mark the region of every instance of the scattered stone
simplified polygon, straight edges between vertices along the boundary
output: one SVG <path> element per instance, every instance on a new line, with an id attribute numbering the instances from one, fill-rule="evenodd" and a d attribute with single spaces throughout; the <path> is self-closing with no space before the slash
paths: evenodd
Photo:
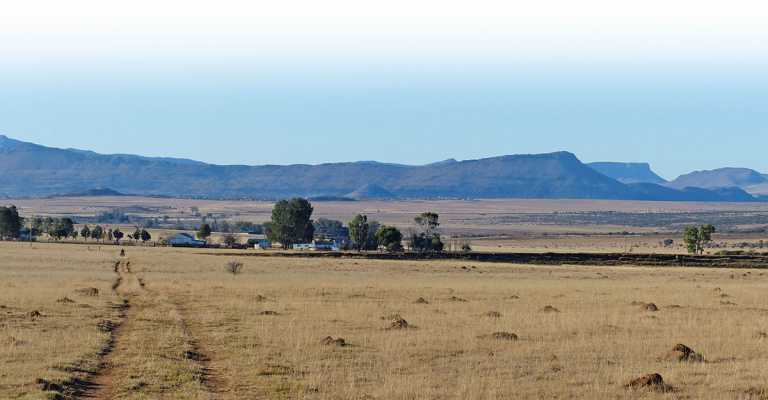
<path id="1" fill-rule="evenodd" d="M 267 316 L 278 316 L 279 314 L 278 312 L 269 310 L 266 310 L 259 312 L 258 315 Z"/>
<path id="2" fill-rule="evenodd" d="M 382 320 L 395 320 L 402 319 L 401 315 L 397 313 L 395 313 L 391 314 L 385 315 L 380 318 Z"/>
<path id="3" fill-rule="evenodd" d="M 768 338 L 768 333 L 767 333 L 763 331 L 759 331 L 755 333 L 754 338 L 759 339 L 764 339 Z"/>
<path id="4" fill-rule="evenodd" d="M 643 306 L 643 310 L 651 312 L 655 312 L 660 310 L 659 309 L 654 303 L 648 303 Z"/>
<path id="5" fill-rule="evenodd" d="M 57 302 L 58 303 L 68 304 L 75 303 L 75 301 L 65 296 L 65 297 L 58 299 Z"/>
<path id="6" fill-rule="evenodd" d="M 697 353 L 689 347 L 683 344 L 677 344 L 662 358 L 667 361 L 692 362 L 703 362 L 704 358 L 701 354 Z"/>
<path id="7" fill-rule="evenodd" d="M 387 329 L 390 330 L 400 330 L 413 328 L 404 318 L 393 319 L 392 321 Z"/>
<path id="8" fill-rule="evenodd" d="M 520 299 L 519 295 L 512 295 L 508 297 L 507 298 L 507 299 L 514 300 Z"/>
<path id="9" fill-rule="evenodd" d="M 496 332 L 489 335 L 483 335 L 478 337 L 481 339 L 491 339 L 503 341 L 516 341 L 520 338 L 516 334 L 507 332 Z"/>
<path id="10" fill-rule="evenodd" d="M 550 305 L 545 305 L 541 310 L 541 312 L 552 313 L 556 313 L 560 312 L 558 309 Z"/>
<path id="11" fill-rule="evenodd" d="M 31 319 L 35 320 L 42 317 L 42 315 L 38 310 L 34 310 L 26 314 Z"/>
<path id="12" fill-rule="evenodd" d="M 668 386 L 664 382 L 663 377 L 657 373 L 645 375 L 638 378 L 634 379 L 624 386 L 629 389 L 635 390 L 642 389 L 647 389 L 655 391 L 661 391 L 663 392 L 668 390 Z"/>
<path id="13" fill-rule="evenodd" d="M 673 309 L 677 309 L 684 308 L 680 305 L 676 304 L 672 304 L 672 305 L 667 306 L 667 308 Z"/>
<path id="14" fill-rule="evenodd" d="M 490 311 L 485 313 L 482 315 L 489 318 L 501 318 L 501 313 L 496 311 Z"/>
<path id="15" fill-rule="evenodd" d="M 99 289 L 91 287 L 89 288 L 83 288 L 75 290 L 76 293 L 80 295 L 94 297 L 99 296 Z"/>
<path id="16" fill-rule="evenodd" d="M 447 300 L 455 302 L 467 302 L 467 300 L 459 297 L 453 296 L 452 296 Z"/>
<path id="17" fill-rule="evenodd" d="M 413 303 L 418 304 L 429 304 L 429 302 L 425 299 L 422 297 L 420 297 Z"/>
<path id="18" fill-rule="evenodd" d="M 721 301 L 720 303 L 721 305 L 730 306 L 736 306 L 737 304 L 733 302 L 729 301 Z"/>
<path id="19" fill-rule="evenodd" d="M 323 338 L 320 342 L 321 345 L 330 346 L 343 347 L 347 346 L 345 339 L 341 338 L 334 338 L 330 336 Z"/>
<path id="20" fill-rule="evenodd" d="M 269 300 L 264 296 L 263 296 L 260 294 L 259 294 L 253 297 L 253 299 L 254 301 L 259 302 L 263 302 Z"/>

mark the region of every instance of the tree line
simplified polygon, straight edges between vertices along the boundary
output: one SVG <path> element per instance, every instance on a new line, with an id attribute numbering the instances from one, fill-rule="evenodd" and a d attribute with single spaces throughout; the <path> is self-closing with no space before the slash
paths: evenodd
<path id="1" fill-rule="evenodd" d="M 270 221 L 262 225 L 269 240 L 282 244 L 284 248 L 290 248 L 297 243 L 308 243 L 315 239 L 332 239 L 341 235 L 345 225 L 340 221 L 321 218 L 316 221 L 312 220 L 312 216 L 314 209 L 311 203 L 303 198 L 293 198 L 278 201 L 273 208 Z M 370 220 L 366 214 L 358 214 L 347 223 L 346 227 L 351 248 L 358 251 L 375 250 L 381 247 L 391 252 L 404 251 L 403 241 L 406 238 L 400 230 L 393 226 L 384 225 L 374 220 Z M 439 214 L 431 212 L 426 212 L 421 214 L 414 219 L 414 227 L 409 233 L 408 242 L 413 251 L 424 252 L 432 251 L 437 252 L 443 251 L 444 245 L 439 230 Z"/>

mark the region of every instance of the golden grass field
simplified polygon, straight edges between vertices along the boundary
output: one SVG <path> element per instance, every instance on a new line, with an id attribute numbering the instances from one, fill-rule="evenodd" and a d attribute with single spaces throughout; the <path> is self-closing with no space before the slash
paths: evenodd
<path id="1" fill-rule="evenodd" d="M 90 399 L 677 399 L 768 399 L 768 274 L 761 270 L 607 267 L 554 267 L 444 261 L 388 261 L 231 256 L 221 257 L 202 250 L 141 247 L 128 247 L 126 257 L 119 257 L 119 246 L 0 243 L 0 399 L 44 399 L 62 395 Z M 669 387 L 666 391 L 624 388 L 631 379 L 650 373 L 660 373 Z M 669 361 L 663 356 L 679 342 L 704 355 L 704 362 Z M 243 272 L 235 277 L 224 270 L 225 264 L 233 259 L 243 263 Z M 396 314 L 409 323 L 409 329 L 389 329 Z M 346 346 L 320 344 L 328 336 L 345 339 Z M 487 336 L 499 332 L 514 333 L 518 340 L 502 340 Z M 639 303 L 655 302 L 659 311 L 647 311 Z M 98 297 L 77 291 L 84 288 L 98 288 Z M 559 311 L 544 312 L 547 305 Z"/>

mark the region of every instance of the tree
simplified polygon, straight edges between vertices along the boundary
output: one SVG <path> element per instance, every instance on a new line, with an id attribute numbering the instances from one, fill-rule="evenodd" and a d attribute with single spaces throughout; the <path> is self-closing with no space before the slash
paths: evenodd
<path id="1" fill-rule="evenodd" d="M 199 239 L 206 240 L 211 235 L 212 231 L 210 225 L 206 223 L 203 223 L 199 228 L 197 234 L 196 234 Z"/>
<path id="2" fill-rule="evenodd" d="M 80 236 L 86 241 L 87 241 L 87 239 L 91 237 L 91 231 L 88 225 L 84 225 L 80 232 Z"/>
<path id="3" fill-rule="evenodd" d="M 151 235 L 147 230 L 143 229 L 142 229 L 140 233 L 140 239 L 145 243 L 150 240 L 151 240 Z"/>
<path id="4" fill-rule="evenodd" d="M 396 228 L 391 226 L 383 226 L 376 231 L 375 235 L 378 245 L 385 247 L 389 252 L 393 252 L 402 251 L 402 240 L 403 236 L 401 232 Z"/>
<path id="5" fill-rule="evenodd" d="M 431 212 L 425 212 L 414 218 L 414 221 L 417 227 L 417 231 L 414 231 L 411 235 L 411 247 L 416 251 L 423 252 L 430 251 L 443 252 L 444 244 L 441 239 L 441 235 L 438 231 L 439 223 L 439 215 Z"/>
<path id="6" fill-rule="evenodd" d="M 96 240 L 100 240 L 103 239 L 104 234 L 104 230 L 100 225 L 96 225 L 91 231 L 91 237 Z"/>
<path id="7" fill-rule="evenodd" d="M 70 237 L 75 228 L 73 220 L 69 218 L 61 218 L 53 221 L 49 228 L 47 232 L 49 236 L 57 240 L 64 238 Z"/>
<path id="8" fill-rule="evenodd" d="M 112 232 L 112 234 L 116 244 L 119 244 L 120 240 L 124 237 L 124 233 L 117 227 Z"/>
<path id="9" fill-rule="evenodd" d="M 20 216 L 16 207 L 12 205 L 5 207 L 0 207 L 0 239 L 15 239 L 19 238 L 21 229 L 23 225 L 23 218 Z"/>
<path id="10" fill-rule="evenodd" d="M 224 234 L 223 240 L 224 244 L 228 247 L 231 248 L 237 243 L 237 239 L 234 235 L 230 234 L 226 234 L 225 236 Z"/>
<path id="11" fill-rule="evenodd" d="M 319 218 L 318 220 L 314 222 L 315 234 L 316 236 L 328 239 L 329 238 L 333 238 L 346 237 L 348 233 L 341 221 L 323 218 Z"/>
<path id="12" fill-rule="evenodd" d="M 366 246 L 368 241 L 370 226 L 366 215 L 358 214 L 348 224 L 351 240 L 355 249 L 359 251 L 366 249 Z"/>
<path id="13" fill-rule="evenodd" d="M 710 224 L 706 224 L 704 225 L 687 227 L 684 232 L 683 240 L 689 253 L 696 254 L 703 254 L 705 245 L 711 241 L 711 236 L 716 230 L 714 226 Z"/>
<path id="14" fill-rule="evenodd" d="M 289 200 L 281 200 L 277 202 L 273 208 L 271 222 L 265 228 L 268 236 L 272 241 L 281 243 L 285 249 L 291 248 L 295 243 L 312 241 L 314 234 L 314 227 L 311 217 L 314 209 L 308 200 L 301 198 L 294 198 Z"/>
<path id="15" fill-rule="evenodd" d="M 141 229 L 137 226 L 136 226 L 133 234 L 133 238 L 136 242 L 137 241 L 141 240 L 141 233 L 142 235 Z"/>

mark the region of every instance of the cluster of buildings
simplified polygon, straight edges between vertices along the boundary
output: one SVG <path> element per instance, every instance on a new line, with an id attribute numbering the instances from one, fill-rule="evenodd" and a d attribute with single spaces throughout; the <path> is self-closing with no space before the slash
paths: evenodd
<path id="1" fill-rule="evenodd" d="M 311 242 L 294 244 L 292 250 L 317 251 L 337 251 L 346 247 L 349 243 L 348 230 L 346 235 L 339 235 L 330 238 L 326 236 L 320 237 L 315 239 Z M 192 234 L 181 232 L 166 238 L 169 245 L 173 247 L 204 247 L 208 244 L 206 240 L 196 239 Z M 253 248 L 263 250 L 271 249 L 274 245 L 264 234 L 249 234 L 246 243 L 248 248 Z"/>

